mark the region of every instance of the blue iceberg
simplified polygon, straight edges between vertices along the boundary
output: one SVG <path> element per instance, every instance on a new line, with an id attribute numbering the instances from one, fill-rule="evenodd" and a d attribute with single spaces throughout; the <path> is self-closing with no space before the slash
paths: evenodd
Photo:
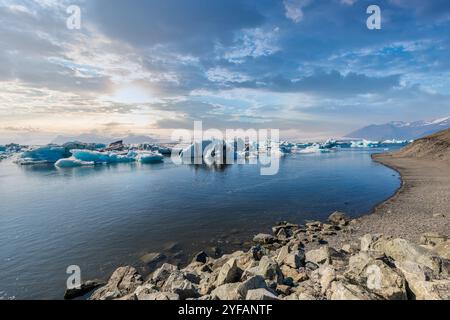
<path id="1" fill-rule="evenodd" d="M 27 165 L 49 163 L 54 163 L 63 158 L 70 157 L 70 153 L 63 147 L 58 146 L 54 145 L 48 145 L 46 146 L 40 147 L 25 151 L 21 154 L 17 160 L 17 164 L 18 163 L 22 165 Z"/>

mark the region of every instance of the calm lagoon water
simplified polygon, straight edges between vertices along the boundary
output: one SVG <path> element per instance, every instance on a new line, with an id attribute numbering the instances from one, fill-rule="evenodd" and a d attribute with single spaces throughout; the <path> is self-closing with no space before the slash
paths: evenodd
<path id="1" fill-rule="evenodd" d="M 68 265 L 80 265 L 83 280 L 108 277 L 116 267 L 126 264 L 142 266 L 138 258 L 149 252 L 166 252 L 171 262 L 184 261 L 194 252 L 216 246 L 229 250 L 245 246 L 254 234 L 267 231 L 278 220 L 288 220 L 300 223 L 310 219 L 325 220 L 332 211 L 341 210 L 354 217 L 370 212 L 373 206 L 391 196 L 400 185 L 399 175 L 393 171 L 371 161 L 370 154 L 374 150 L 346 150 L 329 154 L 289 155 L 281 160 L 279 173 L 274 176 L 261 176 L 257 165 L 234 165 L 215 169 L 204 166 L 174 165 L 168 158 L 165 163 L 153 165 L 125 164 L 60 170 L 50 166 L 21 167 L 7 160 L 0 163 L 0 298 L 37 299 L 60 299 L 63 295 L 67 276 L 65 272 Z M 170 246 L 178 252 L 171 257 L 167 251 Z"/>

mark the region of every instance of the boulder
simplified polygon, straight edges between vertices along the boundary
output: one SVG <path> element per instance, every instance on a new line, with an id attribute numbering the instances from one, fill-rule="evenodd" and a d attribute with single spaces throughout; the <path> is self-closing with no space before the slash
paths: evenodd
<path id="1" fill-rule="evenodd" d="M 153 273 L 152 277 L 152 281 L 158 285 L 162 285 L 172 273 L 178 270 L 178 267 L 170 264 L 165 263 L 158 269 Z"/>
<path id="2" fill-rule="evenodd" d="M 405 278 L 407 283 L 407 286 L 412 298 L 418 300 L 450 300 L 450 279 L 445 279 L 437 280 L 433 279 L 433 271 L 429 268 L 423 265 L 409 261 L 395 263 L 396 267 L 401 271 Z"/>
<path id="3" fill-rule="evenodd" d="M 330 248 L 327 246 L 323 246 L 319 248 L 319 249 L 307 251 L 305 255 L 305 258 L 307 262 L 312 262 L 318 265 L 328 263 L 330 263 L 331 259 Z"/>
<path id="4" fill-rule="evenodd" d="M 374 244 L 375 243 L 381 239 L 383 239 L 383 236 L 380 234 L 367 234 L 360 238 L 360 250 L 363 251 L 367 251 L 372 250 L 372 248 Z"/>
<path id="5" fill-rule="evenodd" d="M 262 288 L 262 289 L 249 290 L 246 297 L 246 300 L 252 301 L 267 300 L 279 300 L 276 295 L 266 289 Z"/>
<path id="6" fill-rule="evenodd" d="M 286 265 L 282 265 L 281 268 L 282 273 L 284 277 L 285 282 L 283 283 L 287 283 L 288 279 L 292 279 L 293 283 L 298 283 L 309 279 L 307 272 L 303 270 L 294 269 Z"/>
<path id="7" fill-rule="evenodd" d="M 80 297 L 84 295 L 101 286 L 105 285 L 105 283 L 101 281 L 94 280 L 90 280 L 80 284 L 82 285 L 78 288 L 67 289 L 65 292 L 64 297 L 65 300 L 69 300 L 74 299 L 78 297 Z"/>
<path id="8" fill-rule="evenodd" d="M 240 284 L 241 283 L 228 283 L 218 287 L 211 292 L 211 296 L 220 300 L 238 300 L 242 299 L 240 295 L 237 290 Z"/>
<path id="9" fill-rule="evenodd" d="M 283 275 L 278 264 L 273 260 L 270 258 L 266 256 L 265 256 L 260 260 L 256 273 L 257 275 L 261 275 L 263 277 L 267 280 L 271 280 L 276 282 L 278 283 L 282 283 L 283 281 Z"/>
<path id="10" fill-rule="evenodd" d="M 253 242 L 254 242 L 257 244 L 265 245 L 266 244 L 271 244 L 277 241 L 277 240 L 274 236 L 267 234 L 262 234 L 262 233 L 257 235 L 253 238 Z"/>
<path id="11" fill-rule="evenodd" d="M 305 262 L 305 256 L 302 250 L 297 252 L 288 254 L 282 261 L 282 264 L 286 265 L 292 268 L 297 269 L 304 266 Z"/>
<path id="12" fill-rule="evenodd" d="M 431 251 L 420 246 L 403 239 L 394 239 L 392 240 L 382 241 L 374 245 L 374 249 L 378 251 L 384 252 L 384 254 L 397 262 L 411 261 L 426 266 L 432 270 L 437 275 L 441 273 L 441 267 L 443 262 L 441 258 L 436 254 Z"/>
<path id="13" fill-rule="evenodd" d="M 198 253 L 194 256 L 193 261 L 194 262 L 206 263 L 207 261 L 208 255 L 203 251 L 202 251 Z"/>
<path id="14" fill-rule="evenodd" d="M 331 284 L 336 278 L 336 271 L 332 266 L 326 265 L 319 268 L 318 271 L 320 277 L 321 293 L 324 295 L 329 288 Z"/>
<path id="15" fill-rule="evenodd" d="M 176 300 L 180 300 L 180 296 L 178 294 L 169 292 L 157 292 L 149 294 L 141 296 L 143 297 L 138 297 L 138 300 L 153 301 L 157 300 L 158 301 L 162 301 L 169 300 L 173 301 Z"/>
<path id="16" fill-rule="evenodd" d="M 445 242 L 442 242 L 433 247 L 432 251 L 441 257 L 445 259 L 449 259 L 450 261 L 450 240 L 446 240 Z"/>
<path id="17" fill-rule="evenodd" d="M 276 258 L 276 262 L 279 264 L 282 264 L 284 260 L 289 254 L 291 250 L 290 249 L 288 245 L 284 246 L 280 249 Z"/>
<path id="18" fill-rule="evenodd" d="M 135 289 L 143 283 L 142 277 L 135 268 L 130 266 L 122 267 L 115 270 L 111 277 L 106 285 L 96 290 L 91 297 L 92 300 L 110 300 L 119 298 L 124 296 L 135 291 Z"/>
<path id="19" fill-rule="evenodd" d="M 258 244 L 258 245 L 252 247 L 250 251 L 251 251 L 252 256 L 254 260 L 259 261 L 265 254 L 266 256 L 268 252 L 267 251 L 265 248 Z"/>
<path id="20" fill-rule="evenodd" d="M 182 271 L 177 270 L 170 274 L 170 275 L 165 282 L 164 286 L 160 289 L 165 292 L 175 293 L 175 294 L 179 295 L 180 299 L 183 300 L 190 298 L 195 298 L 199 296 L 198 289 L 196 285 L 187 279 L 186 275 Z"/>
<path id="21" fill-rule="evenodd" d="M 222 267 L 219 272 L 216 282 L 216 286 L 218 287 L 223 285 L 224 284 L 238 282 L 242 274 L 242 270 L 238 268 L 236 258 L 232 258 L 226 262 Z"/>
<path id="22" fill-rule="evenodd" d="M 348 224 L 350 220 L 345 213 L 339 212 L 337 211 L 333 213 L 328 217 L 328 221 L 332 224 L 338 226 L 344 226 Z"/>
<path id="23" fill-rule="evenodd" d="M 362 252 L 357 255 L 351 257 L 349 261 L 349 266 L 345 274 L 346 277 L 352 281 L 366 288 L 373 293 L 388 300 L 406 300 L 407 298 L 406 283 L 403 275 L 396 270 L 390 267 L 381 260 L 377 260 L 373 258 L 366 252 Z"/>
<path id="24" fill-rule="evenodd" d="M 332 282 L 331 286 L 327 293 L 328 300 L 379 300 L 379 298 L 371 293 L 363 287 L 358 285 L 352 284 L 344 280 L 336 281 Z"/>
<path id="25" fill-rule="evenodd" d="M 244 298 L 247 296 L 247 292 L 250 290 L 259 289 L 267 289 L 267 286 L 265 280 L 262 276 L 257 275 L 250 278 L 243 282 L 237 287 L 237 291 L 242 298 Z"/>

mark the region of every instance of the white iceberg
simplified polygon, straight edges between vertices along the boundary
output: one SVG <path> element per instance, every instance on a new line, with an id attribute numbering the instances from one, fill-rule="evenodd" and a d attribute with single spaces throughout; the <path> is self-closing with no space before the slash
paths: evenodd
<path id="1" fill-rule="evenodd" d="M 137 156 L 137 160 L 144 164 L 156 163 L 161 162 L 163 161 L 164 157 L 162 154 L 155 152 L 140 152 Z"/>
<path id="2" fill-rule="evenodd" d="M 61 159 L 56 162 L 55 165 L 56 167 L 61 168 L 71 168 L 85 166 L 90 166 L 95 165 L 95 162 L 90 162 L 82 161 L 72 157 L 69 158 Z"/>
<path id="3" fill-rule="evenodd" d="M 320 145 L 318 144 L 314 144 L 298 151 L 298 153 L 303 154 L 308 154 L 317 153 L 321 152 Z"/>

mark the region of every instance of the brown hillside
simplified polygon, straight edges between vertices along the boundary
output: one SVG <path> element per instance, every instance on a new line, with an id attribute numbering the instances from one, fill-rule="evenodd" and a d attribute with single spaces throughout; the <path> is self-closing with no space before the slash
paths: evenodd
<path id="1" fill-rule="evenodd" d="M 437 133 L 417 140 L 415 142 L 394 154 L 395 157 L 409 157 L 425 159 L 450 160 L 450 129 L 448 129 Z"/>

